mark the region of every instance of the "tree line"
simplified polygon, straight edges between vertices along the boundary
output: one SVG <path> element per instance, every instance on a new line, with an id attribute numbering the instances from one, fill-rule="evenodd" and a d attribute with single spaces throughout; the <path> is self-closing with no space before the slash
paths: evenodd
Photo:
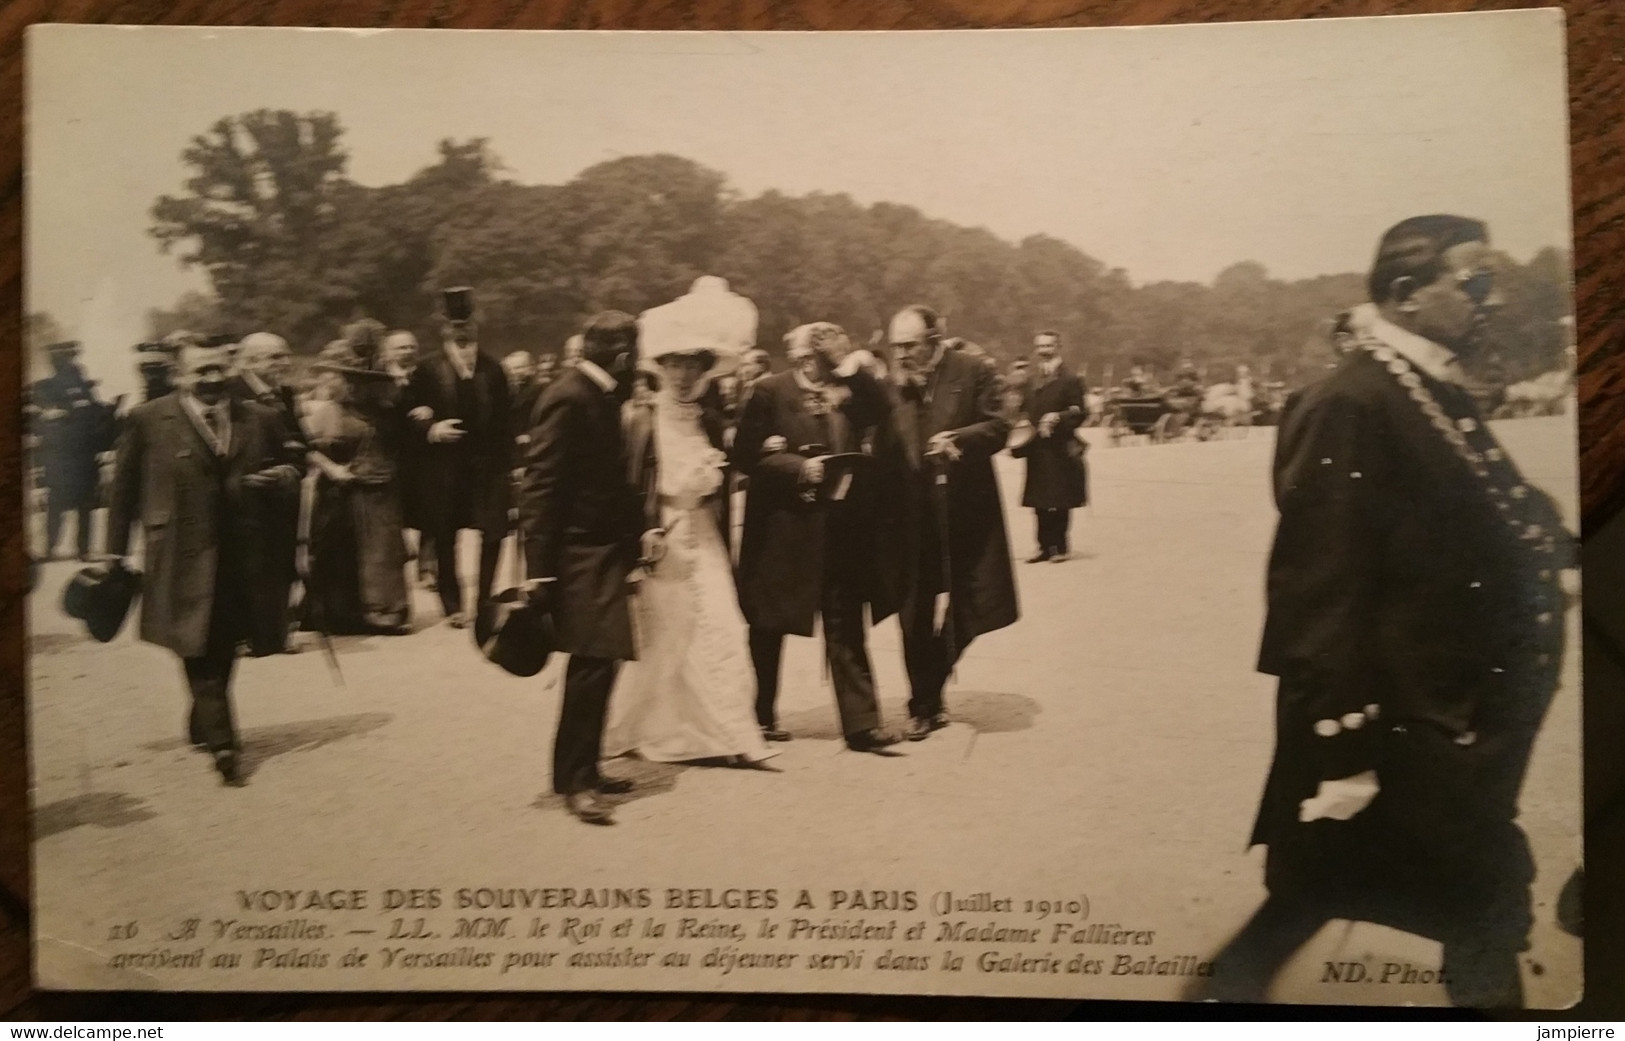
<path id="1" fill-rule="evenodd" d="M 487 139 L 439 142 L 437 160 L 400 184 L 368 188 L 347 178 L 342 126 L 334 114 L 264 110 L 221 119 L 185 147 L 185 189 L 153 204 L 151 233 L 163 250 L 203 269 L 213 290 L 149 312 L 151 336 L 177 328 L 279 331 L 302 353 L 314 352 L 346 323 L 365 316 L 433 338 L 439 287 L 476 286 L 482 347 L 497 353 L 518 349 L 554 353 L 588 315 L 608 307 L 636 313 L 679 296 L 701 274 L 721 275 L 761 309 L 760 343 L 775 351 L 784 332 L 808 320 L 836 321 L 861 340 L 877 334 L 893 311 L 906 303 L 927 302 L 947 315 L 949 330 L 1006 360 L 1022 355 L 1037 329 L 1058 329 L 1070 361 L 1096 381 L 1139 363 L 1165 373 L 1187 357 L 1219 380 L 1244 363 L 1256 374 L 1297 384 L 1315 376 L 1333 359 L 1329 333 L 1333 315 L 1365 298 L 1363 274 L 1349 273 L 1285 282 L 1247 259 L 1226 268 L 1212 283 L 1131 281 L 1128 274 L 1055 237 L 1034 234 L 1015 243 L 890 202 L 864 206 L 843 194 L 741 196 L 721 173 L 674 155 L 639 155 L 597 163 L 562 185 L 525 185 L 509 179 Z M 1492 330 L 1505 378 L 1515 381 L 1565 364 L 1569 257 L 1549 248 L 1525 263 L 1501 256 L 1506 306 Z"/>

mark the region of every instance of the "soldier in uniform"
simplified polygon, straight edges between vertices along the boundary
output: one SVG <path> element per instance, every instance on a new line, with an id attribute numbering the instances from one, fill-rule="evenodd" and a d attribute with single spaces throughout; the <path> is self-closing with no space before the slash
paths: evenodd
<path id="1" fill-rule="evenodd" d="M 479 351 L 472 290 L 461 286 L 444 291 L 442 350 L 425 357 L 413 374 L 404 401 L 419 446 L 421 522 L 436 551 L 438 592 L 446 615 L 454 627 L 467 627 L 474 616 L 465 609 L 457 564 L 457 532 L 472 528 L 481 536 L 475 607 L 490 599 L 503 540 L 509 529 L 510 469 L 513 451 L 508 383 L 500 365 Z"/>
<path id="2" fill-rule="evenodd" d="M 1369 279 L 1370 301 L 1348 319 L 1349 348 L 1332 374 L 1292 396 L 1284 411 L 1273 465 L 1279 521 L 1267 574 L 1268 606 L 1259 669 L 1278 678 L 1276 748 L 1251 841 L 1268 846 L 1265 904 L 1216 958 L 1217 974 L 1205 996 L 1261 1001 L 1275 972 L 1331 918 L 1375 921 L 1440 941 L 1445 987 L 1457 1006 L 1518 1006 L 1523 1001 L 1518 963 L 1531 923 L 1532 857 L 1515 817 L 1530 750 L 1556 688 L 1564 640 L 1564 570 L 1575 566 L 1575 546 L 1550 498 L 1527 482 L 1486 424 L 1465 384 L 1462 363 L 1475 361 L 1483 319 L 1500 301 L 1484 224 L 1452 215 L 1409 218 L 1384 234 Z"/>
<path id="3" fill-rule="evenodd" d="M 46 347 L 54 373 L 36 382 L 30 390 L 30 407 L 38 440 L 38 456 L 46 493 L 46 559 L 54 559 L 66 516 L 71 512 L 77 515 L 76 547 L 79 560 L 89 559 L 93 512 L 98 504 L 100 488 L 99 454 L 111 448 L 114 407 L 97 399 L 94 382 L 87 378 L 78 363 L 79 343 L 69 341 Z"/>

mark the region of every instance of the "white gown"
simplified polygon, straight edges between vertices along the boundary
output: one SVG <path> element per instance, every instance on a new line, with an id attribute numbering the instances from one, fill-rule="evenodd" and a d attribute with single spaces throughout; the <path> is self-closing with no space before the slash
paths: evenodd
<path id="1" fill-rule="evenodd" d="M 738 756 L 757 762 L 775 754 L 764 741 L 754 715 L 755 677 L 748 649 L 746 625 L 738 607 L 729 554 L 710 509 L 700 503 L 721 488 L 723 456 L 708 441 L 701 423 L 700 408 L 662 393 L 655 398 L 654 430 L 667 551 L 633 597 L 639 658 L 623 666 L 610 700 L 602 753 L 607 757 L 635 753 L 646 760 L 668 762 Z"/>

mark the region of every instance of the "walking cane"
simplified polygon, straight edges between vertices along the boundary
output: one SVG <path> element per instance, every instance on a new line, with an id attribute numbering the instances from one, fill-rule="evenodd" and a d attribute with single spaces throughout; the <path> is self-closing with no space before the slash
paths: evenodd
<path id="1" fill-rule="evenodd" d="M 937 517 L 941 560 L 941 576 L 943 591 L 936 596 L 933 607 L 933 633 L 943 639 L 947 661 L 951 664 L 955 660 L 956 641 L 953 616 L 952 591 L 952 572 L 949 519 L 948 472 L 950 461 L 944 452 L 932 452 L 926 454 L 933 467 L 931 494 Z"/>
<path id="2" fill-rule="evenodd" d="M 303 623 L 315 630 L 336 685 L 345 686 L 343 675 L 331 637 L 325 630 L 325 624 L 320 618 L 320 610 L 313 609 L 310 594 L 310 554 L 309 549 L 317 479 L 308 479 L 301 482 L 298 524 L 298 548 L 296 552 L 296 570 L 301 584 L 300 613 Z"/>

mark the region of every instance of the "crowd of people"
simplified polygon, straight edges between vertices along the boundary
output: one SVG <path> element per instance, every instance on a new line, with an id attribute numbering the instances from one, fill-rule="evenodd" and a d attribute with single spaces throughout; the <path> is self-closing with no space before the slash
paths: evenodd
<path id="1" fill-rule="evenodd" d="M 63 344 L 57 374 L 34 389 L 36 408 L 71 387 L 119 438 L 75 442 L 91 490 L 49 497 L 51 516 L 84 506 L 78 555 L 89 558 L 89 510 L 101 498 L 108 507 L 105 558 L 86 574 L 132 569 L 132 532 L 139 530 L 144 604 L 140 634 L 181 656 L 193 701 L 188 732 L 230 785 L 245 782 L 228 690 L 237 656 L 296 652 L 314 634 L 400 636 L 414 632 L 412 585 L 433 589 L 446 622 L 489 644 L 502 626 L 496 569 L 510 537 L 524 574 L 503 602 L 547 615 L 556 649 L 570 654 L 554 784 L 579 818 L 607 820 L 598 765 L 603 751 L 676 761 L 714 759 L 770 770 L 775 744 L 793 739 L 777 718 L 780 660 L 785 635 L 812 636 L 819 621 L 845 743 L 860 752 L 925 738 L 948 723 L 942 688 L 976 636 L 1014 623 L 1019 609 L 993 455 L 1007 448 L 1029 462 L 1024 503 L 1036 511 L 1040 562 L 1068 559 L 1066 516 L 1085 501 L 1082 383 L 1061 364 L 1058 334 L 1037 335 L 1033 377 L 1014 385 L 980 348 L 945 336 L 943 318 L 924 305 L 899 311 L 880 344 L 861 347 L 833 323 L 807 323 L 786 335 L 782 372 L 756 343 L 755 306 L 709 276 L 681 298 L 638 316 L 600 314 L 567 342 L 561 358 L 515 350 L 498 361 L 481 350 L 472 289 L 444 291 L 437 347 L 424 351 L 415 334 L 366 320 L 350 324 L 298 374 L 288 342 L 269 330 L 238 338 L 181 332 L 137 348 L 145 401 L 115 418 Z M 881 717 L 865 630 L 897 614 L 911 690 L 905 727 L 888 729 Z M 40 444 L 53 444 L 55 415 L 39 414 Z M 62 526 L 54 518 L 46 534 L 54 552 Z M 41 453 L 48 474 L 64 453 Z M 460 537 L 478 548 L 460 558 Z"/>
<path id="2" fill-rule="evenodd" d="M 708 276 L 683 297 L 636 317 L 612 310 L 591 317 L 558 360 L 482 354 L 472 290 L 446 290 L 436 346 L 362 321 L 319 352 L 302 394 L 289 387 L 289 345 L 269 331 L 234 341 L 179 334 L 140 353 L 147 398 L 115 424 L 65 343 L 50 351 L 57 371 L 32 389 L 54 551 L 66 513 L 79 512 L 78 555 L 87 557 L 96 455 L 116 425 L 103 571 L 124 572 L 139 527 L 143 576 L 140 637 L 179 656 L 191 696 L 190 736 L 229 785 L 244 781 L 229 689 L 238 656 L 285 652 L 293 628 L 396 635 L 412 630 L 407 580 L 433 582 L 451 625 L 474 628 L 480 650 L 510 671 L 533 675 L 551 652 L 567 654 L 552 785 L 575 818 L 606 825 L 630 780 L 601 772 L 615 755 L 772 769 L 774 745 L 793 739 L 776 712 L 783 638 L 820 629 L 845 744 L 860 752 L 926 739 L 949 722 L 943 687 L 974 639 L 1018 620 L 1016 584 L 993 457 L 1006 449 L 1028 464 L 1022 503 L 1036 514 L 1036 563 L 1068 560 L 1068 516 L 1089 494 L 1080 429 L 1090 413 L 1083 383 L 1064 366 L 1059 334 L 1039 331 L 1021 379 L 1007 379 L 975 345 L 951 342 L 937 311 L 910 305 L 865 347 L 824 321 L 788 333 L 781 372 L 757 346 L 755 306 Z M 1280 520 L 1269 562 L 1260 670 L 1278 678 L 1276 748 L 1252 840 L 1268 847 L 1266 902 L 1216 957 L 1222 972 L 1189 996 L 1260 1000 L 1278 970 L 1331 917 L 1393 923 L 1443 942 L 1447 989 L 1460 1005 L 1520 1003 L 1517 957 L 1529 934 L 1532 857 L 1516 819 L 1519 788 L 1561 672 L 1576 545 L 1551 497 L 1527 482 L 1488 425 L 1466 372 L 1482 354 L 1482 330 L 1500 298 L 1483 223 L 1437 214 L 1401 222 L 1382 237 L 1369 279 L 1370 301 L 1348 312 L 1338 367 L 1285 403 L 1272 471 Z M 904 731 L 883 724 L 866 630 L 896 614 L 910 694 Z M 524 579 L 495 596 L 499 552 L 514 534 Z M 470 596 L 455 549 L 465 529 L 479 543 Z"/>

